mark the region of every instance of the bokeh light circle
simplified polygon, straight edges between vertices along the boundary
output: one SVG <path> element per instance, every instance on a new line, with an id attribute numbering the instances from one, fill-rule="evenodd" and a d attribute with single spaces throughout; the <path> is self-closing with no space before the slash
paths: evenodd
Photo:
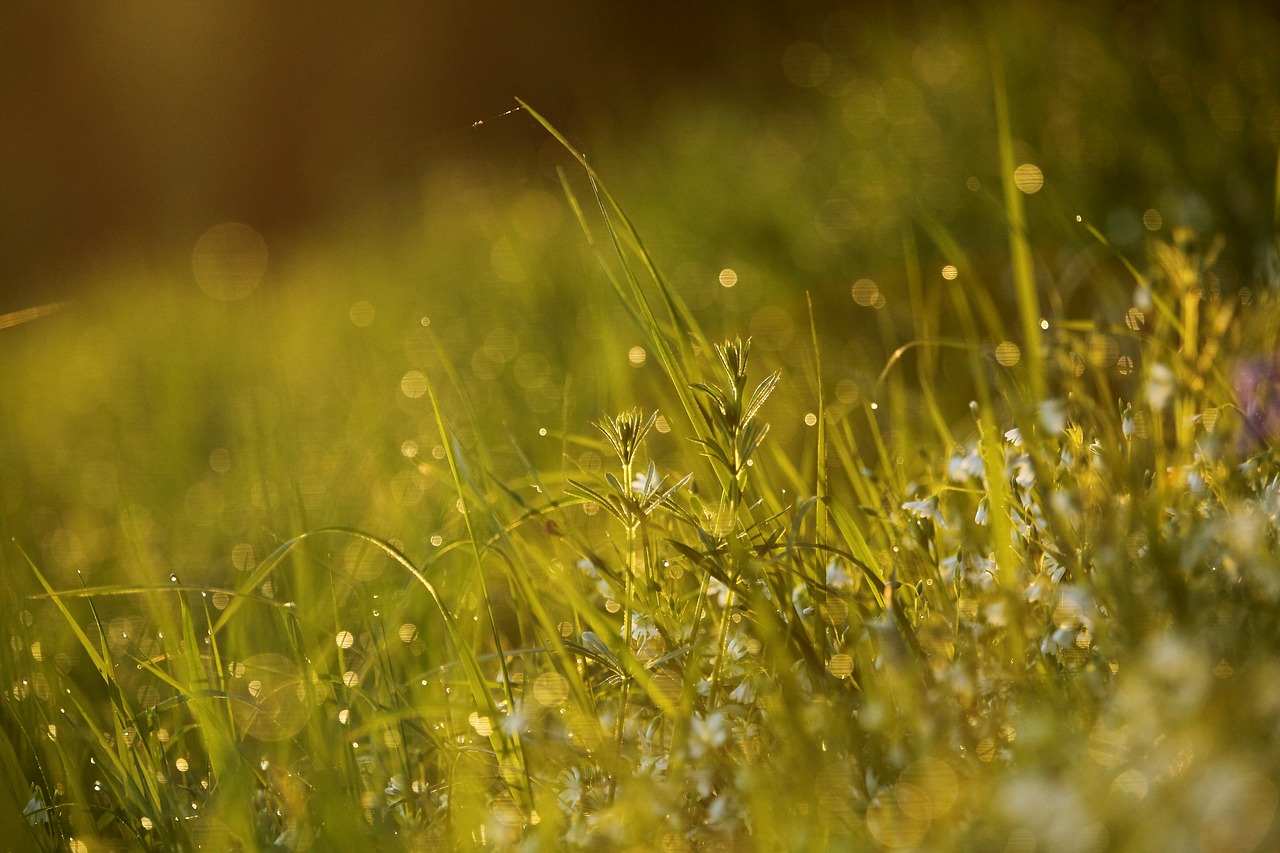
<path id="1" fill-rule="evenodd" d="M 192 251 L 192 271 L 197 284 L 208 295 L 221 301 L 235 301 L 249 296 L 260 283 L 266 271 L 268 256 L 267 243 L 256 230 L 244 223 L 228 222 L 213 226 L 200 237 Z"/>

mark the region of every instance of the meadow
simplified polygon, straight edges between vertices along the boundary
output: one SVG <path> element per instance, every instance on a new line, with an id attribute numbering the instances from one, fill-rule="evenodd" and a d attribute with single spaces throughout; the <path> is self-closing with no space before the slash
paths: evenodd
<path id="1" fill-rule="evenodd" d="M 1009 22 L 1002 38 L 954 20 L 931 36 L 870 39 L 843 16 L 781 56 L 795 100 L 759 110 L 674 95 L 640 140 L 604 136 L 585 147 L 528 104 L 476 132 L 528 131 L 537 154 L 519 168 L 465 161 L 432 170 L 411 226 L 373 216 L 277 260 L 246 225 L 209 232 L 180 276 L 114 270 L 73 303 L 0 331 L 4 603 L 0 848 L 19 850 L 873 850 L 1264 850 L 1280 846 L 1280 560 L 1280 323 L 1275 156 L 1280 120 L 1265 27 L 1226 14 L 1208 35 L 1261 45 L 1238 62 L 1179 66 L 1175 40 L 1146 52 L 1055 18 Z M 1037 29 L 1056 33 L 1053 73 L 1038 66 Z M 1107 123 L 1130 112 L 1166 121 Z"/>

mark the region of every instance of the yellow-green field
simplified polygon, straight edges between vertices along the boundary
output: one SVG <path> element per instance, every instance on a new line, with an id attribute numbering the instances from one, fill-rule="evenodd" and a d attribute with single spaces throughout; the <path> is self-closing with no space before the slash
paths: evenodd
<path id="1" fill-rule="evenodd" d="M 1224 9 L 1189 47 L 1183 29 L 1090 5 L 1007 19 L 940 15 L 937 24 L 869 34 L 843 14 L 780 57 L 794 97 L 779 103 L 723 103 L 692 91 L 665 100 L 636 135 L 567 140 L 529 104 L 475 132 L 538 131 L 525 166 L 459 161 L 431 167 L 412 216 L 353 213 L 349 227 L 285 251 L 241 223 L 212 228 L 181 275 L 127 266 L 104 273 L 68 303 L 0 323 L 0 564 L 6 584 L 0 713 L 0 848 L 18 850 L 938 850 L 1265 850 L 1280 846 L 1280 559 L 1280 312 L 1274 218 L 1280 58 L 1262 21 Z"/>

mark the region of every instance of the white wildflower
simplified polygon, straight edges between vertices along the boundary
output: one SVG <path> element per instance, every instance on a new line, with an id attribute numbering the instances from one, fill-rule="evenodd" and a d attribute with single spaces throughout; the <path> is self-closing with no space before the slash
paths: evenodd
<path id="1" fill-rule="evenodd" d="M 963 454 L 953 454 L 950 458 L 948 464 L 948 475 L 950 480 L 954 482 L 963 482 L 971 478 L 980 479 L 984 473 L 984 464 L 981 456 L 977 450 L 976 446 L 972 446 Z"/>
<path id="2" fill-rule="evenodd" d="M 509 735 L 515 735 L 520 733 L 527 729 L 529 720 L 527 713 L 523 710 L 522 703 L 517 701 L 515 708 L 512 712 L 503 716 L 500 723 L 502 730 Z"/>
<path id="3" fill-rule="evenodd" d="M 709 752 L 722 746 L 727 742 L 729 732 L 724 714 L 719 710 L 706 715 L 696 714 L 691 718 L 691 728 L 689 744 L 690 753 L 695 758 L 700 758 Z"/>
<path id="4" fill-rule="evenodd" d="M 579 768 L 573 768 L 560 774 L 559 780 L 562 787 L 557 799 L 562 809 L 567 813 L 576 812 L 582 805 L 585 792 L 584 782 Z"/>
<path id="5" fill-rule="evenodd" d="M 843 569 L 838 561 L 834 559 L 827 564 L 826 571 L 826 583 L 829 587 L 839 590 L 852 589 L 853 585 L 853 580 Z"/>
<path id="6" fill-rule="evenodd" d="M 745 678 L 729 693 L 729 698 L 732 702 L 743 705 L 750 705 L 755 701 L 756 691 L 750 679 Z"/>
<path id="7" fill-rule="evenodd" d="M 33 787 L 31 797 L 24 808 L 23 813 L 29 823 L 34 825 L 44 823 L 48 823 L 49 819 L 47 810 L 39 790 Z"/>
<path id="8" fill-rule="evenodd" d="M 959 551 L 942 559 L 939 564 L 941 577 L 944 581 L 949 583 L 953 581 L 960 566 L 960 562 Z"/>
<path id="9" fill-rule="evenodd" d="M 1016 458 L 1013 463 L 1014 473 L 1014 478 L 1018 485 L 1024 489 L 1031 489 L 1036 484 L 1036 477 L 1034 468 L 1031 460 L 1029 456 L 1023 455 Z"/>
<path id="10" fill-rule="evenodd" d="M 1147 401 L 1152 410 L 1157 412 L 1163 410 L 1175 391 L 1175 378 L 1172 370 L 1163 364 L 1155 363 L 1150 366 L 1147 372 L 1149 377 L 1145 389 Z"/>
<path id="11" fill-rule="evenodd" d="M 1049 435 L 1054 435 L 1062 433 L 1066 426 L 1066 409 L 1064 401 L 1060 399 L 1054 398 L 1043 401 L 1039 404 L 1038 411 L 1040 423 Z"/>
<path id="12" fill-rule="evenodd" d="M 633 617 L 631 633 L 633 641 L 642 646 L 649 641 L 659 637 L 659 631 L 654 621 L 649 615 L 642 613 L 636 613 Z"/>
<path id="13" fill-rule="evenodd" d="M 1058 561 L 1054 555 L 1047 551 L 1042 554 L 1042 570 L 1056 583 L 1060 582 L 1066 571 L 1066 567 Z"/>
<path id="14" fill-rule="evenodd" d="M 902 503 L 902 508 L 915 517 L 922 520 L 932 520 L 938 527 L 946 527 L 946 522 L 938 507 L 936 497 L 931 497 L 924 500 L 909 501 Z"/>
<path id="15" fill-rule="evenodd" d="M 714 598 L 721 608 L 727 606 L 729 593 L 729 587 L 717 578 L 713 577 L 709 579 L 707 589 L 708 596 Z"/>
<path id="16" fill-rule="evenodd" d="M 655 468 L 651 467 L 645 471 L 639 472 L 635 476 L 631 484 L 632 491 L 639 494 L 644 494 L 650 487 L 653 482 L 650 478 L 651 473 L 656 479 L 656 473 Z"/>

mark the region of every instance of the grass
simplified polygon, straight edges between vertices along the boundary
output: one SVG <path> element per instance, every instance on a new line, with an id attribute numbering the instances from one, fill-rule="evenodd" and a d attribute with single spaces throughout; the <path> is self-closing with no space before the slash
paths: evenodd
<path id="1" fill-rule="evenodd" d="M 1130 309 L 1102 324 L 1069 319 L 1036 282 L 1021 190 L 1006 182 L 998 217 L 1014 266 L 1015 311 L 1003 313 L 954 229 L 924 213 L 899 231 L 908 326 L 875 315 L 888 355 L 852 387 L 831 370 L 844 344 L 823 321 L 829 304 L 809 298 L 807 331 L 787 347 L 711 337 L 587 158 L 529 105 L 522 107 L 570 156 L 557 181 L 589 252 L 556 257 L 555 267 L 608 285 L 625 314 L 612 317 L 592 292 L 557 302 L 537 238 L 493 257 L 509 285 L 492 329 L 468 328 L 455 312 L 388 291 L 372 322 L 338 287 L 195 310 L 180 298 L 137 316 L 129 298 L 93 304 L 107 322 L 70 311 L 6 331 L 16 368 L 49 383 L 8 382 L 6 430 L 33 448 L 6 489 L 4 570 L 18 593 L 5 602 L 3 788 L 13 849 L 655 849 L 1265 850 L 1278 844 L 1280 581 L 1276 560 L 1280 462 L 1274 449 L 1276 293 L 1223 288 L 1216 242 L 1181 229 L 1151 237 L 1148 257 L 1123 256 Z M 556 338 L 531 345 L 521 319 L 570 307 L 586 321 L 547 320 Z M 997 82 L 999 173 L 1012 182 L 1014 140 Z M 938 252 L 956 266 L 953 280 L 926 275 L 922 257 Z M 1071 239 L 1111 252 L 1104 232 L 1083 221 Z M 308 285 L 323 266 L 290 271 Z"/>

